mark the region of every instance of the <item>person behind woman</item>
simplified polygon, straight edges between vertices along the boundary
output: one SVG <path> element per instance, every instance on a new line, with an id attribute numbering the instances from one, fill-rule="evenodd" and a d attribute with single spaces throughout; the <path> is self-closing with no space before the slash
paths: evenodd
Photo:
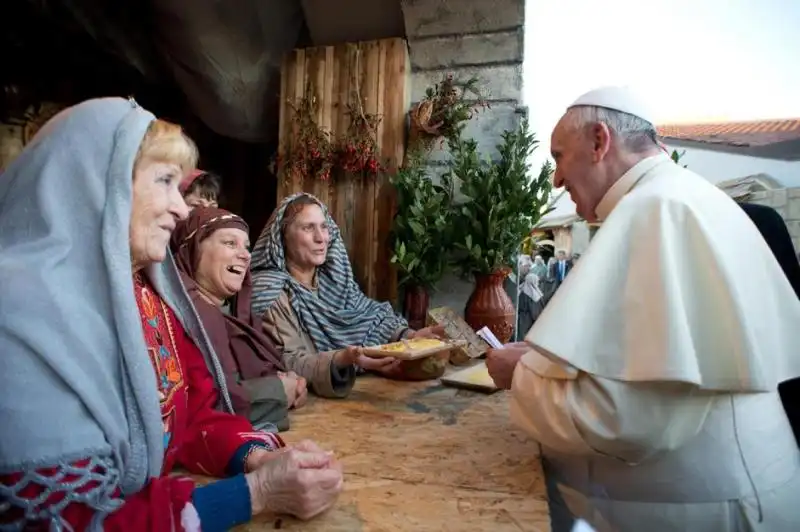
<path id="1" fill-rule="evenodd" d="M 523 279 L 520 286 L 518 316 L 518 326 L 517 337 L 522 339 L 526 335 L 540 314 L 544 307 L 543 293 L 540 287 L 540 278 L 535 271 L 535 262 Z M 541 265 L 544 266 L 543 260 Z"/>
<path id="2" fill-rule="evenodd" d="M 555 274 L 556 270 L 557 261 L 555 257 L 550 257 L 547 262 L 545 275 L 541 277 L 539 286 L 543 294 L 543 305 L 546 306 L 549 301 L 553 296 L 558 286 L 558 282 Z"/>
<path id="3" fill-rule="evenodd" d="M 395 378 L 429 378 L 438 374 L 440 368 L 423 365 L 434 363 L 433 356 L 410 365 L 391 359 L 374 359 L 361 355 L 358 348 L 409 338 L 442 334 L 441 328 L 428 328 L 417 331 L 410 330 L 406 321 L 395 313 L 388 302 L 379 303 L 365 296 L 355 281 L 345 247 L 338 228 L 321 202 L 310 194 L 300 193 L 284 199 L 265 226 L 255 246 L 251 265 L 253 277 L 253 313 L 263 317 L 264 329 L 282 349 L 287 365 L 308 380 L 314 392 L 324 396 L 342 396 L 349 392 L 355 375 L 354 361 L 362 368 Z"/>
<path id="4" fill-rule="evenodd" d="M 536 255 L 533 260 L 533 265 L 531 269 L 532 272 L 535 273 L 540 280 L 545 278 L 547 274 L 548 268 L 545 264 L 543 259 L 540 255 Z"/>
<path id="5" fill-rule="evenodd" d="M 220 176 L 211 172 L 200 170 L 194 170 L 183 179 L 180 185 L 180 191 L 183 196 L 187 206 L 191 209 L 198 207 L 218 207 L 221 197 L 222 180 Z"/>
<path id="6" fill-rule="evenodd" d="M 266 509 L 310 517 L 331 506 L 342 485 L 341 470 L 332 457 L 309 442 L 283 453 L 272 452 L 283 444 L 277 436 L 255 432 L 246 419 L 213 409 L 218 402 L 230 413 L 232 404 L 219 362 L 187 296 L 167 248 L 176 221 L 186 217 L 187 208 L 178 190 L 178 181 L 196 164 L 196 148 L 177 126 L 159 120 L 130 100 L 107 98 L 88 101 L 63 111 L 48 122 L 6 171 L 0 183 L 0 349 L 7 371 L 0 372 L 0 529 L 11 530 L 48 528 L 52 530 L 210 531 L 227 529 Z M 179 464 L 192 473 L 229 478 L 200 487 L 187 477 L 170 475 Z"/>
<path id="7" fill-rule="evenodd" d="M 750 218 L 765 240 L 798 298 L 800 298 L 800 262 L 795 256 L 794 246 L 789 232 L 785 222 L 779 213 L 773 208 L 762 205 L 747 203 L 739 203 L 740 206 Z M 780 383 L 778 387 L 779 394 L 796 439 L 800 445 L 800 376 Z M 743 250 L 746 255 L 750 250 Z"/>
<path id="8" fill-rule="evenodd" d="M 281 430 L 289 429 L 288 408 L 303 406 L 307 395 L 305 380 L 292 373 L 287 375 L 282 355 L 269 338 L 262 333 L 260 321 L 251 314 L 251 293 L 249 228 L 242 218 L 222 209 L 210 207 L 198 207 L 192 211 L 186 221 L 179 223 L 172 235 L 171 246 L 186 289 L 195 306 L 222 365 L 235 411 L 239 414 L 249 418 L 256 428 L 272 425 Z"/>

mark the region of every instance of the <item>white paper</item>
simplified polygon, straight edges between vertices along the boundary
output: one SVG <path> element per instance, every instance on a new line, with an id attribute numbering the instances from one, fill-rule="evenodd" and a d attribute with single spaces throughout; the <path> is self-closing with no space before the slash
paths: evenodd
<path id="1" fill-rule="evenodd" d="M 496 337 L 488 327 L 484 326 L 484 327 L 477 331 L 476 334 L 486 341 L 492 348 L 499 349 L 503 348 L 503 345 Z"/>

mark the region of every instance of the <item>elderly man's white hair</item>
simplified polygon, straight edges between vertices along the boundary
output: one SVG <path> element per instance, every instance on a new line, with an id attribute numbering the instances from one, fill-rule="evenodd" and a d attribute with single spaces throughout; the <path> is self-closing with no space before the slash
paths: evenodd
<path id="1" fill-rule="evenodd" d="M 605 123 L 616 140 L 629 151 L 636 153 L 642 152 L 657 146 L 657 135 L 649 109 L 635 93 L 626 87 L 604 87 L 589 92 L 581 96 L 569 107 L 564 119 L 567 127 L 577 130 L 599 123 Z"/>

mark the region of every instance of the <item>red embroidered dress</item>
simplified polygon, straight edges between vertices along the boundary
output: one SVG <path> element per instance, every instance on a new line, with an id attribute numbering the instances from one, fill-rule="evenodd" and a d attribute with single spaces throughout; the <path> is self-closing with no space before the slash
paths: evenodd
<path id="1" fill-rule="evenodd" d="M 165 455 L 161 477 L 152 479 L 140 492 L 126 498 L 123 506 L 104 520 L 104 530 L 147 531 L 171 531 L 183 529 L 181 513 L 192 500 L 196 485 L 190 479 L 169 475 L 178 464 L 192 473 L 216 477 L 241 474 L 244 470 L 244 458 L 253 445 L 271 448 L 283 447 L 283 443 L 277 435 L 254 431 L 251 424 L 244 418 L 214 410 L 218 400 L 218 391 L 201 353 L 171 310 L 141 275 L 135 275 L 134 280 L 136 300 L 140 310 L 144 335 L 155 374 L 154 382 L 158 387 L 164 431 Z M 75 531 L 88 528 L 94 511 L 81 503 L 72 503 L 60 513 L 62 517 Z M 33 499 L 39 491 L 35 484 L 30 484 L 20 495 Z M 22 477 L 21 473 L 0 479 L 7 485 L 12 485 Z M 42 468 L 40 474 L 52 476 L 56 471 Z M 211 529 L 210 523 L 200 522 L 204 530 Z M 41 522 L 41 529 L 48 529 L 49 523 Z M 249 496 L 245 493 L 247 509 L 249 513 Z M 204 513 L 198 505 L 198 512 L 203 519 Z M 0 511 L 0 523 L 6 520 Z M 25 529 L 33 529 L 33 522 Z"/>

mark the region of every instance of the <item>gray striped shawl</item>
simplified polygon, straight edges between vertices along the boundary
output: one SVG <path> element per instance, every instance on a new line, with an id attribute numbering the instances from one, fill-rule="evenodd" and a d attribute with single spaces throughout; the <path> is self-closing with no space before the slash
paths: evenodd
<path id="1" fill-rule="evenodd" d="M 389 302 L 378 302 L 367 297 L 355 281 L 352 270 L 340 232 L 324 204 L 315 197 L 305 193 L 298 193 L 284 199 L 272 215 L 259 237 L 253 250 L 251 263 L 253 286 L 252 310 L 256 315 L 261 316 L 276 302 L 283 290 L 287 290 L 291 305 L 300 322 L 314 342 L 319 352 L 335 350 L 348 346 L 363 346 L 376 345 L 388 342 L 398 330 L 407 327 L 407 322 L 395 312 Z M 330 233 L 330 243 L 325 263 L 318 268 L 316 273 L 317 289 L 316 293 L 292 278 L 286 267 L 281 226 L 286 208 L 293 200 L 302 195 L 308 196 L 320 205 L 326 217 Z"/>

